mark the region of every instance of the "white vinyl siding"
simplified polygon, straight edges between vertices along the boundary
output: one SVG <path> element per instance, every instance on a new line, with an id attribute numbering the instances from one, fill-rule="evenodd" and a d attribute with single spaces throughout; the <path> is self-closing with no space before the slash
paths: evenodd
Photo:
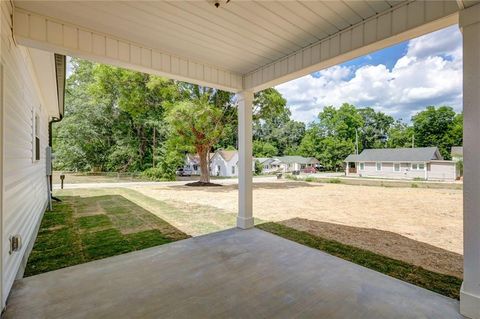
<path id="1" fill-rule="evenodd" d="M 3 206 L 2 217 L 3 221 L 2 238 L 2 307 L 19 269 L 28 245 L 34 234 L 46 205 L 48 197 L 47 192 L 45 154 L 42 150 L 46 145 L 48 138 L 48 117 L 42 103 L 32 71 L 28 67 L 30 61 L 28 51 L 24 48 L 16 46 L 11 38 L 10 24 L 11 4 L 7 1 L 0 1 L 1 17 L 0 15 L 1 30 L 0 45 L 2 49 L 3 79 L 2 97 L 3 101 L 3 122 L 0 126 L 3 130 L 4 153 L 3 158 Z M 35 145 L 31 135 L 35 133 L 34 120 L 34 114 L 38 114 L 39 122 L 37 135 L 40 143 L 39 160 L 33 162 Z M 9 255 L 9 236 L 19 234 L 22 240 L 21 250 Z"/>

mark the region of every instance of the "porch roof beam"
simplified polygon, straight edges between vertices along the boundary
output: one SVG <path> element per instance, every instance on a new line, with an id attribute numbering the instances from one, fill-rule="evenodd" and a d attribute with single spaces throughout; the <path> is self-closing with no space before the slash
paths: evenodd
<path id="1" fill-rule="evenodd" d="M 402 3 L 348 28 L 310 45 L 272 63 L 266 65 L 254 71 L 244 75 L 244 90 L 259 91 L 344 62 L 369 53 L 440 29 L 458 23 L 458 15 L 459 7 L 455 1 L 408 1 Z"/>
<path id="2" fill-rule="evenodd" d="M 21 9 L 15 7 L 14 14 L 14 37 L 19 44 L 66 55 L 83 58 L 98 62 L 105 63 L 134 70 L 167 77 L 173 79 L 216 88 L 232 92 L 239 92 L 242 88 L 242 75 L 221 68 L 153 49 L 143 45 L 115 37 L 115 36 L 82 27 L 74 24 L 59 20 Z"/>

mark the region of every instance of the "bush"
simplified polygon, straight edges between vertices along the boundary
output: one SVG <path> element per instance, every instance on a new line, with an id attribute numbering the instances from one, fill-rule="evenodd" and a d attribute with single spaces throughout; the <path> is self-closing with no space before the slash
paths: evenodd
<path id="1" fill-rule="evenodd" d="M 314 182 L 315 180 L 316 179 L 312 177 L 309 177 L 305 178 L 305 181 L 308 182 Z"/>
<path id="2" fill-rule="evenodd" d="M 327 181 L 328 183 L 339 184 L 341 183 L 341 180 L 338 178 L 332 178 Z"/>
<path id="3" fill-rule="evenodd" d="M 418 184 L 414 183 L 412 183 L 411 186 L 411 188 L 418 188 Z"/>
<path id="4" fill-rule="evenodd" d="M 160 167 L 153 167 L 155 168 L 150 168 L 142 172 L 141 175 L 144 178 L 152 180 L 163 181 L 174 181 L 175 179 L 175 174 L 167 173 Z"/>
<path id="5" fill-rule="evenodd" d="M 425 181 L 425 178 L 420 177 L 416 177 L 412 179 L 415 181 Z"/>

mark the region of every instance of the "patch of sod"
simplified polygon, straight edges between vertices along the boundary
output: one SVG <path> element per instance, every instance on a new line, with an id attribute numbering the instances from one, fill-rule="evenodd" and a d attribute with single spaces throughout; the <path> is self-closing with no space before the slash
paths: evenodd
<path id="1" fill-rule="evenodd" d="M 184 233 L 141 207 L 119 195 L 105 195 L 85 197 L 75 196 L 62 197 L 63 203 L 54 203 L 53 211 L 45 213 L 31 254 L 26 267 L 25 276 L 30 276 L 94 260 L 113 256 L 159 245 L 190 237 Z"/>
<path id="2" fill-rule="evenodd" d="M 105 230 L 96 232 L 82 234 L 81 238 L 84 248 L 84 252 L 88 260 L 94 260 L 108 257 L 113 256 L 132 251 L 134 250 L 133 246 L 130 243 L 121 233 L 118 229 L 109 229 Z"/>
<path id="3" fill-rule="evenodd" d="M 173 240 L 164 236 L 158 229 L 152 229 L 154 230 L 149 230 L 125 235 L 131 246 L 136 250 L 143 249 L 160 245 L 172 242 Z"/>
<path id="4" fill-rule="evenodd" d="M 105 227 L 110 226 L 113 224 L 112 223 L 107 215 L 101 214 L 100 215 L 86 216 L 78 218 L 77 219 L 78 226 L 82 229 L 90 229 L 100 227 Z"/>
<path id="5" fill-rule="evenodd" d="M 393 277 L 441 294 L 451 298 L 459 299 L 459 293 L 462 281 L 461 279 L 456 277 L 437 273 L 425 269 L 421 267 L 416 266 L 362 249 L 331 240 L 326 239 L 276 223 L 270 222 L 258 225 L 255 227 L 312 248 L 318 249 L 330 254 Z"/>

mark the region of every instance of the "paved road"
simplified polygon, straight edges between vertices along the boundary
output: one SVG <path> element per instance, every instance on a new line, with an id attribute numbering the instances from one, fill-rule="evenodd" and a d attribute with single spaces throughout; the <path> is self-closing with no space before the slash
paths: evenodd
<path id="1" fill-rule="evenodd" d="M 183 185 L 193 181 L 173 181 L 171 182 L 120 182 L 98 183 L 86 183 L 64 184 L 64 189 L 94 188 L 124 188 L 128 187 L 149 186 L 170 186 Z M 212 182 L 224 185 L 238 184 L 238 179 L 220 179 L 212 180 Z M 272 177 L 259 177 L 253 178 L 253 183 L 266 182 L 273 182 L 277 180 L 273 175 Z M 53 189 L 55 190 L 60 189 L 60 184 L 53 184 Z"/>

